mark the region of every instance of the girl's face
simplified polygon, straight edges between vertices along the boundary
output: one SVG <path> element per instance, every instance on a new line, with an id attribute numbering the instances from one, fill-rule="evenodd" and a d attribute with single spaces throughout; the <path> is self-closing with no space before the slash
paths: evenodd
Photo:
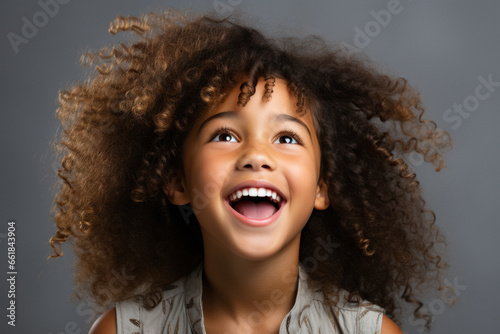
<path id="1" fill-rule="evenodd" d="M 237 105 L 240 84 L 235 86 L 222 104 L 206 112 L 196 123 L 186 139 L 184 149 L 184 176 L 173 200 L 175 205 L 190 202 L 200 224 L 203 236 L 205 249 L 212 247 L 232 252 L 239 257 L 256 260 L 267 258 L 288 248 L 292 245 L 299 245 L 301 231 L 308 220 L 314 207 L 325 210 L 328 205 L 324 183 L 319 181 L 320 163 L 320 150 L 311 113 L 296 114 L 296 100 L 288 91 L 285 81 L 277 79 L 271 101 L 262 101 L 265 83 L 262 78 L 256 86 L 256 92 L 244 108 Z"/>

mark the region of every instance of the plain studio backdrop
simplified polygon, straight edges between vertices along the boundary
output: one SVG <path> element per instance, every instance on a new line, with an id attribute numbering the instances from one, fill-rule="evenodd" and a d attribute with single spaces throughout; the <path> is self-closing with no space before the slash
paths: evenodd
<path id="1" fill-rule="evenodd" d="M 363 52 L 385 69 L 404 77 L 422 93 L 427 116 L 452 135 L 455 148 L 446 156 L 447 168 L 437 174 L 417 156 L 410 157 L 410 162 L 417 172 L 430 208 L 437 213 L 437 223 L 447 238 L 451 268 L 446 279 L 458 288 L 458 302 L 451 309 L 439 298 L 429 300 L 425 306 L 435 315 L 432 333 L 498 333 L 498 279 L 500 275 L 499 210 L 499 183 L 500 67 L 500 1 L 420 0 L 265 1 L 238 0 L 144 1 L 22 0 L 1 2 L 1 99 L 0 130 L 1 140 L 0 233 L 0 278 L 0 327 L 0 333 L 87 333 L 92 312 L 89 303 L 71 301 L 73 256 L 71 248 L 66 246 L 64 257 L 46 262 L 50 250 L 48 242 L 55 229 L 50 213 L 55 192 L 55 158 L 50 146 L 60 125 L 54 116 L 58 91 L 81 79 L 84 72 L 79 66 L 80 53 L 89 49 L 96 50 L 111 41 L 126 39 L 127 34 L 111 37 L 107 32 L 110 22 L 118 16 L 137 15 L 162 8 L 185 9 L 202 13 L 211 11 L 222 17 L 229 14 L 242 15 L 248 22 L 265 31 L 298 36 L 317 35 L 332 43 L 341 43 L 352 52 Z M 8 221 L 16 221 L 16 327 L 8 326 L 9 315 L 7 245 Z M 422 326 L 405 317 L 403 327 L 404 333 L 422 333 Z"/>

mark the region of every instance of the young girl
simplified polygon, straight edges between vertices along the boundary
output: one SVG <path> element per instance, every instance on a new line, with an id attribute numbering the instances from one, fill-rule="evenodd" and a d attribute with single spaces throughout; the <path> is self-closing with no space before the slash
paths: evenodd
<path id="1" fill-rule="evenodd" d="M 422 119 L 423 110 L 418 95 L 400 78 L 393 79 L 314 38 L 304 40 L 267 38 L 257 31 L 227 20 L 220 21 L 207 17 L 190 19 L 183 15 L 169 12 L 134 18 L 118 17 L 109 32 L 133 31 L 140 37 L 133 44 L 119 44 L 85 56 L 96 65 L 97 75 L 61 93 L 58 114 L 65 128 L 61 142 L 64 154 L 59 175 L 64 182 L 56 200 L 56 234 L 50 241 L 56 256 L 62 255 L 61 244 L 71 238 L 77 256 L 76 279 L 78 295 L 90 297 L 100 307 L 116 306 L 103 314 L 90 331 L 99 333 L 402 333 L 393 321 L 400 322 L 403 303 L 413 304 L 414 316 L 430 322 L 431 316 L 421 310 L 426 286 L 441 290 L 440 278 L 443 265 L 439 250 L 443 240 L 434 223 L 434 213 L 426 209 L 417 178 L 403 159 L 406 154 L 420 153 L 439 170 L 444 165 L 440 153 L 450 145 L 447 134 L 436 130 L 435 123 Z"/>

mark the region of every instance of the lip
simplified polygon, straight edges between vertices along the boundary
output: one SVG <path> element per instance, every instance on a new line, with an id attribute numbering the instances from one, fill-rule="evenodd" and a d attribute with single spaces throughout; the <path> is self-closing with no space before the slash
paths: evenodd
<path id="1" fill-rule="evenodd" d="M 279 218 L 280 215 L 285 205 L 285 202 L 283 201 L 278 211 L 277 211 L 272 215 L 271 216 L 264 219 L 260 219 L 250 218 L 243 215 L 238 212 L 232 208 L 228 201 L 226 199 L 225 204 L 229 210 L 238 220 L 246 225 L 253 227 L 264 227 L 270 225 Z"/>
<path id="2" fill-rule="evenodd" d="M 244 224 L 253 227 L 264 227 L 270 225 L 278 219 L 287 201 L 286 197 L 283 194 L 278 188 L 268 181 L 262 180 L 250 180 L 241 183 L 234 187 L 226 194 L 225 199 L 225 204 L 228 208 L 231 213 L 240 221 Z M 279 195 L 281 199 L 280 208 L 272 215 L 264 219 L 260 219 L 250 218 L 245 216 L 234 210 L 230 204 L 229 195 L 239 189 L 246 188 L 250 187 L 259 188 L 264 188 L 269 189 L 275 191 Z"/>
<path id="3" fill-rule="evenodd" d="M 257 188 L 266 188 L 275 191 L 286 204 L 287 200 L 288 199 L 284 195 L 275 185 L 268 181 L 264 180 L 250 180 L 241 183 L 235 186 L 228 191 L 225 195 L 224 199 L 227 201 L 230 194 L 231 194 L 240 189 L 244 188 L 248 188 L 252 187 Z"/>

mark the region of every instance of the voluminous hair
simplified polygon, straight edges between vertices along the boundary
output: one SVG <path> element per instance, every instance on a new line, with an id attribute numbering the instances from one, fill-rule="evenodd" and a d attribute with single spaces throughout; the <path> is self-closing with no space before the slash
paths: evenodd
<path id="1" fill-rule="evenodd" d="M 208 16 L 190 18 L 184 14 L 167 11 L 135 17 L 119 17 L 111 24 L 110 32 L 129 31 L 136 34 L 136 41 L 120 43 L 83 55 L 83 62 L 96 70 L 86 80 L 60 92 L 57 114 L 63 125 L 63 132 L 59 141 L 62 161 L 58 174 L 63 183 L 55 201 L 56 234 L 50 240 L 56 257 L 62 255 L 62 244 L 69 239 L 73 244 L 77 259 L 75 279 L 77 295 L 89 297 L 102 307 L 141 294 L 151 307 L 158 303 L 158 291 L 190 272 L 203 257 L 202 238 L 196 219 L 188 207 L 178 207 L 168 202 L 164 189 L 182 170 L 183 140 L 202 112 L 223 102 L 230 89 L 245 79 L 238 101 L 242 106 L 253 96 L 259 78 L 266 78 L 266 92 L 262 99 L 271 99 L 273 82 L 277 78 L 285 80 L 291 93 L 297 98 L 297 112 L 312 112 L 321 149 L 321 177 L 327 185 L 331 204 L 326 211 L 314 211 L 302 232 L 300 258 L 309 275 L 310 282 L 329 295 L 340 289 L 348 290 L 352 302 L 361 297 L 383 307 L 388 315 L 397 319 L 404 302 L 412 305 L 414 316 L 431 321 L 423 306 L 424 288 L 443 289 L 440 279 L 445 263 L 442 259 L 443 237 L 436 226 L 434 213 L 426 208 L 415 173 L 405 160 L 410 154 L 419 154 L 439 171 L 444 165 L 441 153 L 450 147 L 450 139 L 447 133 L 436 128 L 436 124 L 423 118 L 424 110 L 419 96 L 404 79 L 381 73 L 367 60 L 327 45 L 319 38 L 268 38 L 256 30 L 227 19 L 218 20 Z M 317 246 L 326 242 L 334 244 L 327 259 L 316 255 Z"/>

